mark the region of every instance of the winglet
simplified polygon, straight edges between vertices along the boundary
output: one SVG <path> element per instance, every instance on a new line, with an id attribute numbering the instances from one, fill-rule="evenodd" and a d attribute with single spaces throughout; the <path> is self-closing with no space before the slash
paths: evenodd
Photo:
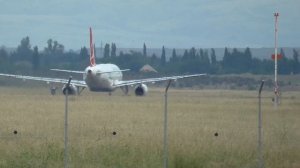
<path id="1" fill-rule="evenodd" d="M 90 66 L 95 66 L 96 64 L 95 57 L 94 52 L 95 54 L 94 49 L 93 40 L 92 33 L 92 29 L 90 26 Z"/>

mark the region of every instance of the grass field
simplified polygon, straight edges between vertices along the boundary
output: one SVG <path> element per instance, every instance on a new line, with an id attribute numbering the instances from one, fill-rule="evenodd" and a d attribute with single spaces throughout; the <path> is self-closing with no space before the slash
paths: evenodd
<path id="1" fill-rule="evenodd" d="M 69 106 L 69 127 L 70 167 L 87 168 L 99 167 L 108 168 L 153 168 L 162 167 L 163 163 L 163 124 L 164 98 L 163 89 L 151 89 L 147 97 L 123 96 L 119 90 L 111 96 L 104 93 L 93 93 L 86 91 L 80 96 L 70 98 Z M 176 168 L 217 168 L 221 167 L 228 168 L 248 168 L 257 167 L 257 136 L 258 108 L 257 91 L 193 90 L 175 90 L 171 88 L 169 94 L 169 166 Z M 64 167 L 64 95 L 51 96 L 46 88 L 42 87 L 34 88 L 0 87 L 0 167 L 24 168 L 47 167 Z M 265 167 L 276 168 L 300 168 L 300 92 L 283 92 L 280 107 L 275 111 L 271 99 L 273 92 L 264 91 L 262 101 L 263 123 L 263 148 Z"/>

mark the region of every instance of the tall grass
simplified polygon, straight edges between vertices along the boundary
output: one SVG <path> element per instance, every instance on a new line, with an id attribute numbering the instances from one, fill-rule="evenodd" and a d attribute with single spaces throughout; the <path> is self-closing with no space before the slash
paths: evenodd
<path id="1" fill-rule="evenodd" d="M 104 93 L 97 93 L 85 92 L 80 96 L 71 98 L 69 104 L 69 139 L 70 167 L 144 168 L 163 167 L 162 150 L 163 134 L 163 89 L 154 89 L 145 97 L 124 96 L 118 91 L 111 96 Z M 171 89 L 169 93 L 169 157 L 170 167 L 179 168 L 207 167 L 211 168 L 226 167 L 257 167 L 257 91 L 196 90 L 175 90 Z M 46 88 L 27 88 L 1 87 L 0 102 L 0 167 L 63 167 L 64 95 L 51 96 Z M 263 92 L 263 138 L 265 166 L 274 168 L 291 167 L 300 167 L 300 93 L 292 92 L 285 92 L 281 100 L 282 104 L 275 110 L 271 101 L 272 92 Z"/>

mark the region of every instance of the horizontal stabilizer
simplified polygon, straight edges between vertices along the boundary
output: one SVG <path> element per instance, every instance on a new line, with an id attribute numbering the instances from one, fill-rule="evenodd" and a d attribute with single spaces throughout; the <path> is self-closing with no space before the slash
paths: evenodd
<path id="1" fill-rule="evenodd" d="M 70 70 L 56 69 L 49 69 L 53 71 L 66 72 L 72 73 L 83 74 L 86 72 L 82 71 L 78 71 Z"/>
<path id="2" fill-rule="evenodd" d="M 130 71 L 130 69 L 125 69 L 123 70 L 117 70 L 113 71 L 101 72 L 97 72 L 97 74 L 101 74 L 110 73 L 119 72 Z"/>

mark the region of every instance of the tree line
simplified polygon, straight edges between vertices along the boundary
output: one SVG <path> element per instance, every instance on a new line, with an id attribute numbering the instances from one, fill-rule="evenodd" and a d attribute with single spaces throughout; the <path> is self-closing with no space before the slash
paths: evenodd
<path id="1" fill-rule="evenodd" d="M 117 53 L 117 47 L 115 43 L 110 44 L 105 44 L 103 58 L 97 58 L 97 62 L 106 63 L 112 63 L 116 64 L 122 68 L 128 68 L 137 73 L 143 65 L 148 64 L 150 65 L 160 72 L 166 74 L 200 73 L 217 74 L 239 74 L 243 73 L 262 74 L 270 74 L 274 73 L 274 61 L 270 59 L 260 59 L 252 57 L 251 49 L 247 47 L 244 51 L 240 51 L 235 48 L 231 51 L 226 47 L 224 53 L 222 60 L 217 60 L 216 57 L 215 51 L 212 47 L 210 51 L 206 49 L 197 49 L 193 47 L 189 49 L 186 49 L 182 55 L 177 54 L 175 49 L 172 50 L 172 56 L 167 60 L 164 45 L 162 48 L 161 55 L 154 54 L 150 55 L 147 54 L 147 48 L 144 42 L 142 52 L 132 51 L 125 53 L 121 52 Z M 42 50 L 35 46 L 31 46 L 29 37 L 25 37 L 20 42 L 15 51 L 8 53 L 4 46 L 0 48 L 0 71 L 8 73 L 41 73 L 47 71 L 52 68 L 56 68 L 78 70 L 84 69 L 89 63 L 89 52 L 88 48 L 84 47 L 81 48 L 79 53 L 72 51 L 65 51 L 64 45 L 55 40 L 49 39 L 46 46 Z M 293 58 L 287 58 L 282 48 L 279 53 L 283 56 L 278 62 L 278 74 L 299 74 L 300 72 L 299 54 L 297 50 L 293 50 Z"/>

